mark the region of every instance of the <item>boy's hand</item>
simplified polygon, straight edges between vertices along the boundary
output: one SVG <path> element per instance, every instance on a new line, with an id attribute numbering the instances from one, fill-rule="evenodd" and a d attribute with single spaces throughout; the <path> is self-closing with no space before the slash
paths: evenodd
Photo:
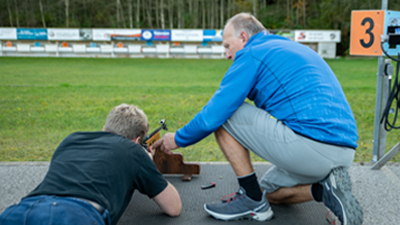
<path id="1" fill-rule="evenodd" d="M 155 148 L 154 150 L 152 146 L 151 146 L 149 148 L 148 146 L 148 151 L 146 151 L 151 159 L 152 161 L 156 150 Z"/>

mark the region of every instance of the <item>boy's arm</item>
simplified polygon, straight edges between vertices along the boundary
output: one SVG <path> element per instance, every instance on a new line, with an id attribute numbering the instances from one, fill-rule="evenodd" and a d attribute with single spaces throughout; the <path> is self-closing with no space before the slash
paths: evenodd
<path id="1" fill-rule="evenodd" d="M 172 184 L 168 182 L 168 184 L 166 188 L 160 193 L 153 198 L 153 199 L 162 210 L 162 211 L 168 215 L 173 217 L 178 216 L 180 215 L 182 208 L 182 206 L 179 194 L 175 188 Z"/>

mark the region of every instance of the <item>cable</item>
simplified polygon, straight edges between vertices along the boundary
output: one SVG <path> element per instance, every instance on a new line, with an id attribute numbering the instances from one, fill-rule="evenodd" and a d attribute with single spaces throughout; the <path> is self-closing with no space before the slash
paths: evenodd
<path id="1" fill-rule="evenodd" d="M 399 58 L 397 59 L 390 56 L 384 49 L 383 44 L 385 42 L 381 42 L 381 48 L 385 55 L 389 58 L 399 63 L 400 62 Z"/>
<path id="2" fill-rule="evenodd" d="M 381 123 L 381 125 L 384 121 L 384 126 L 386 131 L 389 131 L 393 129 L 400 129 L 400 126 L 395 127 L 400 106 L 400 85 L 398 77 L 399 73 L 400 65 L 400 54 L 399 52 L 396 60 L 393 56 L 392 58 L 384 49 L 383 46 L 383 42 L 381 42 L 381 48 L 387 57 L 397 62 L 396 67 L 396 73 L 394 82 L 392 87 L 392 80 L 390 76 L 388 80 L 389 84 L 389 94 L 387 102 L 382 114 Z M 392 122 L 389 121 L 389 116 L 391 108 L 394 102 L 395 104 L 394 117 Z M 386 64 L 385 68 L 385 72 L 388 69 Z M 388 75 L 387 72 L 386 75 Z"/>

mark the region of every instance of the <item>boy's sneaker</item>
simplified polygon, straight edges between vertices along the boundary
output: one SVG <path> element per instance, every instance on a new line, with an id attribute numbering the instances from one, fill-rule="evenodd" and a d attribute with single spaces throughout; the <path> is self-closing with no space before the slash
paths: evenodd
<path id="1" fill-rule="evenodd" d="M 363 210 L 361 206 L 356 199 L 352 194 L 351 189 L 351 182 L 350 177 L 347 171 L 344 168 L 340 167 L 332 170 L 330 174 L 324 180 L 320 182 L 323 187 L 323 196 L 322 200 L 327 207 L 338 217 L 342 225 L 358 225 L 362 224 L 363 220 Z"/>
<path id="2" fill-rule="evenodd" d="M 237 193 L 235 197 L 232 197 L 228 200 L 224 202 L 213 203 L 204 205 L 205 211 L 212 216 L 217 219 L 224 220 L 231 220 L 248 219 L 252 220 L 265 221 L 271 219 L 273 215 L 273 212 L 265 196 L 266 192 L 263 193 L 261 200 L 257 202 L 253 200 L 247 196 L 245 190 L 241 187 Z"/>

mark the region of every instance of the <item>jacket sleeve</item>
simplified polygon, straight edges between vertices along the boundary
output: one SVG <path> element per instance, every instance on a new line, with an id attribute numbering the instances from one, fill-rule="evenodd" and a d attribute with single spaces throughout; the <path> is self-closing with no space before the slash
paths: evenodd
<path id="1" fill-rule="evenodd" d="M 254 63 L 249 50 L 247 51 L 242 50 L 237 52 L 237 55 L 234 62 L 228 70 L 222 80 L 219 88 L 208 102 L 198 114 L 187 124 L 176 132 L 175 139 L 176 144 L 181 147 L 185 147 L 196 143 L 209 135 L 220 127 L 227 119 L 231 117 L 236 110 L 240 107 L 255 84 L 257 77 L 257 69 Z"/>

